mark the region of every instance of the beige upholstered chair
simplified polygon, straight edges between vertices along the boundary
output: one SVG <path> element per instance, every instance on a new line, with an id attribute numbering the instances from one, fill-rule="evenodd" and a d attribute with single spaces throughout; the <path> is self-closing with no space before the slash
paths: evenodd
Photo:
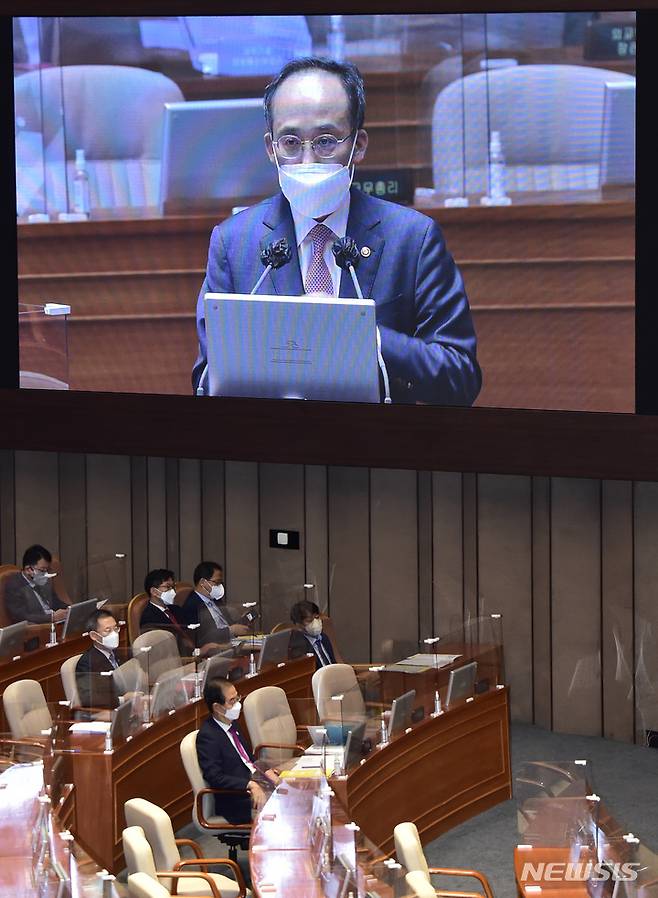
<path id="1" fill-rule="evenodd" d="M 493 893 L 486 877 L 477 871 L 455 868 L 429 867 L 425 857 L 416 826 L 411 822 L 405 822 L 397 825 L 394 830 L 394 837 L 397 860 L 410 873 L 415 871 L 420 872 L 427 882 L 431 885 L 430 874 L 468 877 L 477 879 L 482 887 L 485 898 L 493 898 Z M 467 893 L 471 895 L 481 895 L 481 893 Z M 439 893 L 447 894 L 442 889 Z"/>
<path id="2" fill-rule="evenodd" d="M 203 778 L 196 750 L 197 729 L 184 737 L 180 745 L 182 762 L 194 794 L 194 803 L 192 813 L 193 821 L 200 833 L 212 833 L 229 847 L 229 857 L 233 860 L 237 860 L 237 847 L 247 847 L 251 824 L 231 824 L 222 817 L 215 814 L 214 795 L 226 791 L 232 792 L 234 790 L 221 790 L 210 788 Z"/>
<path id="3" fill-rule="evenodd" d="M 408 890 L 409 898 L 436 898 L 437 894 L 429 879 L 424 875 L 422 871 L 414 871 L 405 875 L 405 880 Z"/>
<path id="4" fill-rule="evenodd" d="M 178 650 L 176 638 L 173 634 L 164 630 L 150 630 L 136 637 L 132 645 L 133 657 L 137 658 L 148 677 L 149 685 L 153 685 L 160 675 L 181 666 L 181 658 Z M 149 651 L 141 651 L 146 648 Z"/>
<path id="5" fill-rule="evenodd" d="M 158 881 L 154 880 L 146 873 L 135 873 L 128 876 L 128 895 L 132 898 L 171 898 L 171 893 L 161 885 Z"/>
<path id="6" fill-rule="evenodd" d="M 254 747 L 254 757 L 266 760 L 270 765 L 279 764 L 290 759 L 295 752 L 303 753 L 305 749 L 298 742 L 298 729 L 294 719 L 284 690 L 275 686 L 266 686 L 258 689 L 246 696 L 243 706 L 244 715 L 251 742 Z M 302 729 L 306 734 L 306 728 Z"/>
<path id="7" fill-rule="evenodd" d="M 313 695 L 320 720 L 341 720 L 341 714 L 340 703 L 332 700 L 332 696 L 342 694 L 342 720 L 364 719 L 366 714 L 365 703 L 353 668 L 347 664 L 337 663 L 319 669 L 313 674 L 312 681 Z"/>
<path id="8" fill-rule="evenodd" d="M 64 661 L 60 668 L 60 674 L 64 692 L 66 699 L 70 702 L 73 707 L 80 707 L 80 699 L 76 676 L 76 666 L 82 654 L 77 654 Z"/>
<path id="9" fill-rule="evenodd" d="M 13 738 L 39 737 L 43 730 L 51 729 L 53 721 L 41 685 L 35 680 L 27 679 L 14 682 L 7 686 L 3 694 L 3 703 L 5 715 Z"/>
<path id="10" fill-rule="evenodd" d="M 142 890 L 135 893 L 139 895 L 170 896 L 169 890 L 159 891 L 154 888 L 149 892 L 145 879 L 149 879 L 153 886 L 160 886 L 159 879 L 164 879 L 168 882 L 177 882 L 177 893 L 188 895 L 211 895 L 215 898 L 224 898 L 211 874 L 200 871 L 157 871 L 151 848 L 142 828 L 138 826 L 130 826 L 123 830 L 122 841 L 127 870 L 129 878 L 138 874 L 137 888 Z"/>
<path id="11" fill-rule="evenodd" d="M 129 827 L 141 827 L 152 851 L 155 866 L 158 871 L 176 871 L 189 867 L 226 866 L 233 872 L 235 879 L 216 873 L 210 874 L 224 898 L 243 898 L 247 893 L 241 870 L 234 861 L 224 858 L 204 859 L 199 845 L 191 839 L 176 839 L 170 819 L 167 813 L 155 804 L 140 798 L 133 798 L 124 804 L 126 821 Z M 200 888 L 200 882 L 178 882 L 178 893 L 186 895 L 208 894 L 207 888 Z M 190 847 L 196 855 L 196 859 L 182 860 L 179 849 L 183 845 Z M 171 890 L 173 881 L 161 878 L 162 884 Z"/>

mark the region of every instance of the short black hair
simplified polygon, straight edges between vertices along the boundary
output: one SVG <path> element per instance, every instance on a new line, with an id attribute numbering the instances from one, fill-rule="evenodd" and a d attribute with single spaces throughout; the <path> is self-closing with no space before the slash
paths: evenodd
<path id="1" fill-rule="evenodd" d="M 315 615 L 320 613 L 319 607 L 313 602 L 307 600 L 303 600 L 296 603 L 291 607 L 290 614 L 290 618 L 293 623 L 297 625 L 302 624 L 305 618 L 311 615 Z"/>
<path id="2" fill-rule="evenodd" d="M 99 621 L 105 618 L 110 617 L 116 620 L 115 615 L 111 611 L 101 608 L 93 612 L 89 618 L 87 627 L 89 631 L 96 630 Z"/>
<path id="3" fill-rule="evenodd" d="M 224 690 L 230 684 L 228 680 L 215 677 L 207 681 L 203 693 L 203 698 L 211 715 L 213 712 L 213 706 L 216 702 L 224 706 L 226 701 Z"/>
<path id="4" fill-rule="evenodd" d="M 198 564 L 193 573 L 193 582 L 195 586 L 203 579 L 209 580 L 215 570 L 220 570 L 223 574 L 223 569 L 222 565 L 211 561 L 203 561 Z"/>
<path id="5" fill-rule="evenodd" d="M 22 565 L 23 568 L 36 565 L 39 561 L 43 559 L 49 564 L 52 562 L 52 555 L 46 548 L 39 544 L 35 544 L 27 548 L 23 554 Z"/>
<path id="6" fill-rule="evenodd" d="M 146 575 L 144 583 L 144 591 L 149 597 L 151 588 L 159 588 L 160 585 L 167 580 L 174 580 L 174 572 L 166 569 L 156 569 L 151 571 Z"/>
<path id="7" fill-rule="evenodd" d="M 364 83 L 360 71 L 352 62 L 339 62 L 324 57 L 310 56 L 292 60 L 285 65 L 271 82 L 266 86 L 263 100 L 266 125 L 268 131 L 273 135 L 272 106 L 274 95 L 281 84 L 290 76 L 302 72 L 316 70 L 324 71 L 339 77 L 348 97 L 352 129 L 357 130 L 363 127 L 366 101 Z"/>

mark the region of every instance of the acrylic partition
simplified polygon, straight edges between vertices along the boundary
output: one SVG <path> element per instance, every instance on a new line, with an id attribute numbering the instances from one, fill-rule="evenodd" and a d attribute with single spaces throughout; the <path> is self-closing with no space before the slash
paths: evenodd
<path id="1" fill-rule="evenodd" d="M 67 333 L 67 318 L 71 310 L 70 306 L 58 303 L 46 303 L 42 305 L 19 303 L 18 312 L 20 357 L 20 387 L 35 389 L 52 389 L 65 390 L 69 388 L 69 367 Z"/>

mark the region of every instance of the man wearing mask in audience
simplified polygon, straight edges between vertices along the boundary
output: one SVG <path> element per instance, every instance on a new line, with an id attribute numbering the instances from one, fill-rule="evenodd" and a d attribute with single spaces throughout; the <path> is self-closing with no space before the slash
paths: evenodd
<path id="1" fill-rule="evenodd" d="M 89 636 L 92 644 L 81 656 L 76 666 L 76 678 L 81 707 L 89 708 L 115 709 L 119 703 L 118 691 L 112 672 L 120 665 L 115 652 L 119 644 L 119 628 L 116 620 L 110 611 L 99 609 L 91 617 L 89 623 Z"/>
<path id="2" fill-rule="evenodd" d="M 22 570 L 7 579 L 5 585 L 5 610 L 12 624 L 27 620 L 30 623 L 50 623 L 52 619 L 59 622 L 65 618 L 68 606 L 58 598 L 53 589 L 52 580 L 56 575 L 51 569 L 52 555 L 44 546 L 34 545 L 25 550 L 22 561 Z"/>
<path id="3" fill-rule="evenodd" d="M 213 678 L 206 684 L 203 696 L 210 714 L 199 730 L 196 742 L 197 756 L 204 779 L 210 788 L 245 790 L 245 796 L 219 794 L 215 796 L 215 811 L 231 824 L 250 823 L 252 807 L 258 810 L 263 806 L 269 792 L 278 781 L 276 770 L 270 769 L 262 773 L 255 766 L 253 756 L 244 743 L 236 724 L 241 712 L 241 700 L 234 685 L 225 680 Z"/>
<path id="4" fill-rule="evenodd" d="M 304 600 L 293 605 L 290 612 L 290 618 L 296 629 L 292 631 L 289 646 L 289 653 L 291 658 L 299 657 L 310 652 L 314 653 L 316 669 L 335 663 L 335 655 L 330 639 L 323 631 L 323 627 L 319 609 L 315 603 Z"/>
<path id="5" fill-rule="evenodd" d="M 250 631 L 248 626 L 238 623 L 232 623 L 224 602 L 225 591 L 223 583 L 223 568 L 215 562 L 203 561 L 196 567 L 193 574 L 194 590 L 187 599 L 183 607 L 184 614 L 188 625 L 200 624 L 197 630 L 193 630 L 195 643 L 199 648 L 207 643 L 228 644 L 233 637 L 247 635 Z"/>
<path id="6" fill-rule="evenodd" d="M 170 632 L 176 637 L 179 651 L 183 655 L 189 654 L 195 646 L 193 632 L 188 630 L 185 615 L 182 608 L 175 603 L 176 593 L 174 582 L 174 573 L 166 569 L 156 569 L 148 573 L 144 582 L 144 590 L 149 599 L 143 610 L 140 620 L 140 632 L 157 629 L 161 629 Z"/>
<path id="7" fill-rule="evenodd" d="M 470 406 L 480 392 L 481 374 L 476 358 L 476 339 L 462 277 L 449 252 L 439 226 L 426 215 L 351 187 L 355 164 L 363 162 L 368 144 L 363 79 L 354 64 L 313 57 L 289 61 L 264 92 L 265 148 L 278 173 L 280 193 L 227 219 L 212 232 L 205 280 L 197 302 L 198 355 L 191 378 L 196 393 L 208 388 L 204 293 L 250 294 L 262 272 L 261 253 L 269 244 L 285 239 L 293 254 L 290 261 L 269 273 L 258 290 L 263 294 L 296 296 L 318 292 L 352 299 L 357 295 L 349 273 L 338 268 L 331 249 L 335 241 L 347 236 L 357 244 L 356 272 L 364 297 L 375 300 L 378 330 L 393 402 Z"/>

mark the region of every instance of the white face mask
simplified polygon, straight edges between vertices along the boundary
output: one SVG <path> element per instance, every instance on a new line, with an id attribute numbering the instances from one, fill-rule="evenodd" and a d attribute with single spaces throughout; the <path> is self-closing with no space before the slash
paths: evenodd
<path id="1" fill-rule="evenodd" d="M 222 599 L 224 595 L 224 587 L 221 583 L 219 584 L 212 584 L 210 592 L 210 596 L 212 599 L 217 601 Z"/>
<path id="2" fill-rule="evenodd" d="M 33 573 L 33 582 L 38 586 L 45 586 L 49 580 L 57 575 L 54 573 L 50 573 L 38 570 L 35 569 Z"/>
<path id="3" fill-rule="evenodd" d="M 170 605 L 174 603 L 176 596 L 176 591 L 172 588 L 161 593 L 160 598 L 165 604 Z"/>
<path id="4" fill-rule="evenodd" d="M 353 175 L 353 168 L 350 163 L 356 146 L 356 133 L 347 165 L 332 163 L 304 163 L 280 165 L 275 150 L 275 157 L 281 190 L 293 209 L 303 216 L 315 219 L 322 218 L 334 212 L 348 195 Z"/>
<path id="5" fill-rule="evenodd" d="M 224 715 L 228 720 L 234 721 L 238 719 L 240 715 L 241 711 L 241 702 L 237 700 L 232 706 L 227 708 Z"/>
<path id="6" fill-rule="evenodd" d="M 112 650 L 117 648 L 119 644 L 119 634 L 117 631 L 113 631 L 113 632 L 107 635 L 102 637 L 100 641 L 103 646 L 108 649 Z"/>
<path id="7" fill-rule="evenodd" d="M 320 636 L 322 632 L 323 627 L 322 620 L 317 618 L 312 620 L 309 624 L 305 625 L 305 631 L 310 635 L 316 637 Z"/>

